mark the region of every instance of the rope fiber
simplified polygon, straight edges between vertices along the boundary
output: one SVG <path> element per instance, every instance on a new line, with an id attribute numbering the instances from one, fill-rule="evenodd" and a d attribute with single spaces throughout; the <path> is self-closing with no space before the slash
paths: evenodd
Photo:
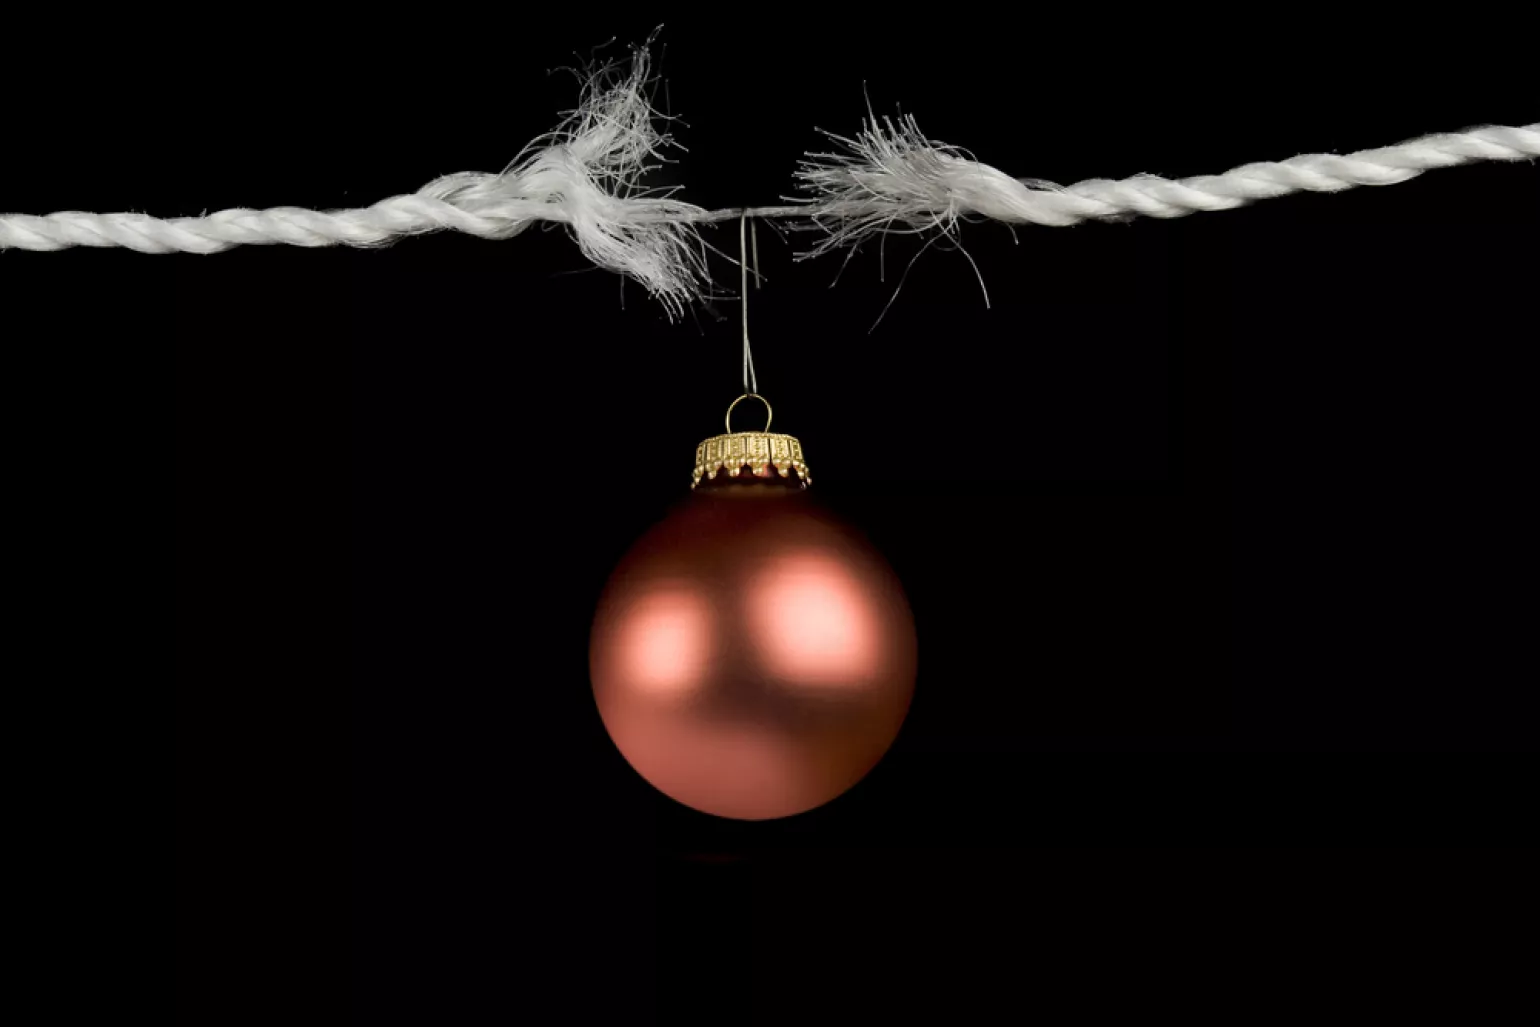
<path id="1" fill-rule="evenodd" d="M 617 74 L 614 63 L 590 72 L 581 105 L 560 128 L 532 142 L 502 173 L 462 173 L 438 178 L 412 193 L 390 197 L 366 207 L 320 211 L 294 207 L 224 210 L 202 216 L 161 218 L 133 212 L 95 213 L 67 210 L 45 215 L 0 214 L 0 250 L 56 251 L 74 247 L 119 247 L 142 253 L 217 253 L 239 245 L 378 246 L 405 236 L 448 230 L 490 239 L 509 239 L 538 221 L 565 224 L 591 262 L 639 280 L 675 317 L 707 291 L 706 250 L 696 226 L 732 219 L 792 219 L 823 234 L 799 259 L 858 245 L 869 236 L 889 232 L 954 232 L 958 221 L 979 218 L 1054 227 L 1135 216 L 1171 218 L 1202 211 L 1218 211 L 1297 192 L 1329 192 L 1406 182 L 1424 171 L 1475 162 L 1532 160 L 1540 154 L 1540 125 L 1476 127 L 1344 155 L 1306 154 L 1275 162 L 1248 163 L 1222 173 L 1171 180 L 1152 175 L 1082 181 L 1068 186 L 1014 177 L 923 136 L 913 118 L 866 118 L 854 139 L 825 133 L 840 149 L 806 156 L 795 176 L 802 193 L 780 206 L 707 210 L 638 185 L 671 143 L 649 101 L 648 51 L 634 48 L 629 73 Z M 746 379 L 754 380 L 745 337 Z"/>

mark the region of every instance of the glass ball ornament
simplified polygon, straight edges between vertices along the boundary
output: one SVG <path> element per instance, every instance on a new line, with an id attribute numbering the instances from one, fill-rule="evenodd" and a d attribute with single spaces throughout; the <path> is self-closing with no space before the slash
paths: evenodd
<path id="1" fill-rule="evenodd" d="M 909 708 L 916 678 L 917 644 L 912 613 L 895 572 L 863 536 L 814 500 L 800 441 L 778 433 L 732 431 L 730 406 L 726 433 L 698 445 L 691 496 L 640 538 L 617 565 L 601 593 L 590 638 L 590 671 L 594 697 L 605 728 L 623 757 L 650 785 L 686 806 L 720 817 L 759 821 L 789 816 L 826 804 L 858 783 L 892 746 Z"/>

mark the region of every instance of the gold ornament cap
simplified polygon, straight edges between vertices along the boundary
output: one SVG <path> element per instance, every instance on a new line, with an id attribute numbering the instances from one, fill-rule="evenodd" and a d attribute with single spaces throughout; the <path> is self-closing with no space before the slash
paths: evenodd
<path id="1" fill-rule="evenodd" d="M 692 490 L 704 479 L 713 479 L 724 470 L 729 477 L 737 478 L 746 470 L 752 475 L 763 477 L 778 473 L 782 478 L 796 475 L 804 488 L 812 483 L 800 441 L 791 435 L 768 432 L 772 415 L 770 404 L 756 393 L 746 393 L 733 401 L 727 410 L 726 423 L 727 433 L 704 440 L 697 446 L 692 484 Z M 766 407 L 767 417 L 764 431 L 732 432 L 731 423 L 732 410 L 745 399 L 757 399 Z"/>

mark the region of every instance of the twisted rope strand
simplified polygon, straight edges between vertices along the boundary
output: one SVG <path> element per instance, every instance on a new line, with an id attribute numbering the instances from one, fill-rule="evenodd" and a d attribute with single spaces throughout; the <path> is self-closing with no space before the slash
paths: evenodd
<path id="1" fill-rule="evenodd" d="M 1437 134 L 1348 155 L 1306 154 L 1283 161 L 1246 164 L 1224 173 L 1174 180 L 1143 174 L 1120 180 L 1090 179 L 1063 188 L 1016 178 L 922 140 L 901 140 L 907 148 L 872 161 L 874 129 L 852 143 L 862 160 L 809 164 L 800 175 L 814 196 L 788 205 L 748 208 L 750 217 L 805 217 L 829 224 L 844 243 L 850 236 L 839 229 L 973 213 L 997 220 L 1057 227 L 1132 214 L 1165 218 L 1226 209 L 1295 192 L 1335 192 L 1354 187 L 1403 183 L 1427 170 L 1486 160 L 1511 161 L 1540 157 L 1540 123 L 1521 127 L 1488 126 L 1461 133 Z M 616 227 L 702 224 L 741 217 L 742 207 L 709 211 L 687 203 L 647 196 L 622 197 L 582 190 L 582 169 L 565 174 L 547 167 L 534 172 L 453 176 L 363 208 L 320 211 L 294 207 L 225 210 L 199 217 L 157 218 L 146 214 L 63 211 L 43 216 L 13 214 L 0 216 L 0 249 L 52 251 L 76 247 L 121 247 L 144 253 L 216 253 L 238 245 L 375 246 L 397 237 L 447 229 L 489 239 L 507 239 L 538 221 L 576 224 L 588 218 Z"/>
<path id="2" fill-rule="evenodd" d="M 869 234 L 888 231 L 897 223 L 915 230 L 950 229 L 960 217 L 978 215 L 1001 221 L 1059 227 L 1086 221 L 1139 215 L 1172 219 L 1198 211 L 1217 211 L 1295 192 L 1335 192 L 1354 187 L 1403 183 L 1427 170 L 1483 160 L 1523 161 L 1540 155 L 1540 123 L 1519 127 L 1486 126 L 1459 133 L 1437 134 L 1347 155 L 1307 154 L 1279 162 L 1248 163 L 1224 173 L 1173 180 L 1149 174 L 1119 180 L 1090 179 L 1065 187 L 1034 180 L 1019 180 L 923 137 L 911 117 L 897 123 L 873 118 L 856 138 L 830 137 L 843 146 L 842 153 L 809 155 L 797 176 L 809 197 L 802 210 L 828 233 L 808 256 L 851 245 Z"/>
<path id="3" fill-rule="evenodd" d="M 1153 175 L 1087 180 L 1065 187 L 1037 180 L 1018 179 L 924 136 L 912 118 L 867 118 L 855 139 L 827 134 L 840 150 L 806 155 L 795 177 L 803 193 L 778 206 L 708 210 L 638 187 L 670 142 L 648 100 L 648 52 L 635 48 L 629 73 L 616 77 L 614 64 L 591 70 L 580 105 L 559 128 L 535 140 L 502 174 L 462 173 L 437 178 L 416 192 L 391 197 L 364 208 L 319 211 L 296 207 L 225 210 L 199 217 L 159 218 L 140 213 L 57 212 L 49 215 L 0 214 L 0 249 L 55 251 L 75 247 L 120 247 L 143 253 L 217 253 L 238 245 L 375 246 L 406 236 L 447 229 L 488 239 L 507 239 L 539 221 L 565 224 L 591 262 L 636 278 L 676 317 L 707 288 L 705 250 L 697 225 L 747 217 L 802 220 L 825 235 L 798 259 L 857 245 L 869 235 L 898 231 L 951 233 L 959 219 L 980 216 L 1007 222 L 1055 226 L 1138 215 L 1166 218 L 1226 209 L 1295 192 L 1325 192 L 1408 181 L 1425 170 L 1484 160 L 1513 161 L 1540 157 L 1540 123 L 1519 127 L 1489 126 L 1421 138 L 1346 155 L 1306 154 L 1283 161 L 1245 164 L 1225 173 L 1172 180 Z"/>

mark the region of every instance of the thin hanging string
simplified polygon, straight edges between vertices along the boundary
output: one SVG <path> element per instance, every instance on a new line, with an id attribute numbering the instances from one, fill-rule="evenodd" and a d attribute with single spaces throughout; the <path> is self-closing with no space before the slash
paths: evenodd
<path id="1" fill-rule="evenodd" d="M 759 261 L 757 251 L 757 232 L 750 223 L 748 208 L 744 208 L 740 216 L 740 267 L 741 275 L 740 290 L 743 342 L 743 387 L 746 394 L 757 396 L 757 381 L 754 370 L 748 326 L 748 290 L 749 262 L 751 254 L 756 288 L 759 284 Z M 747 241 L 752 238 L 752 245 Z"/>

